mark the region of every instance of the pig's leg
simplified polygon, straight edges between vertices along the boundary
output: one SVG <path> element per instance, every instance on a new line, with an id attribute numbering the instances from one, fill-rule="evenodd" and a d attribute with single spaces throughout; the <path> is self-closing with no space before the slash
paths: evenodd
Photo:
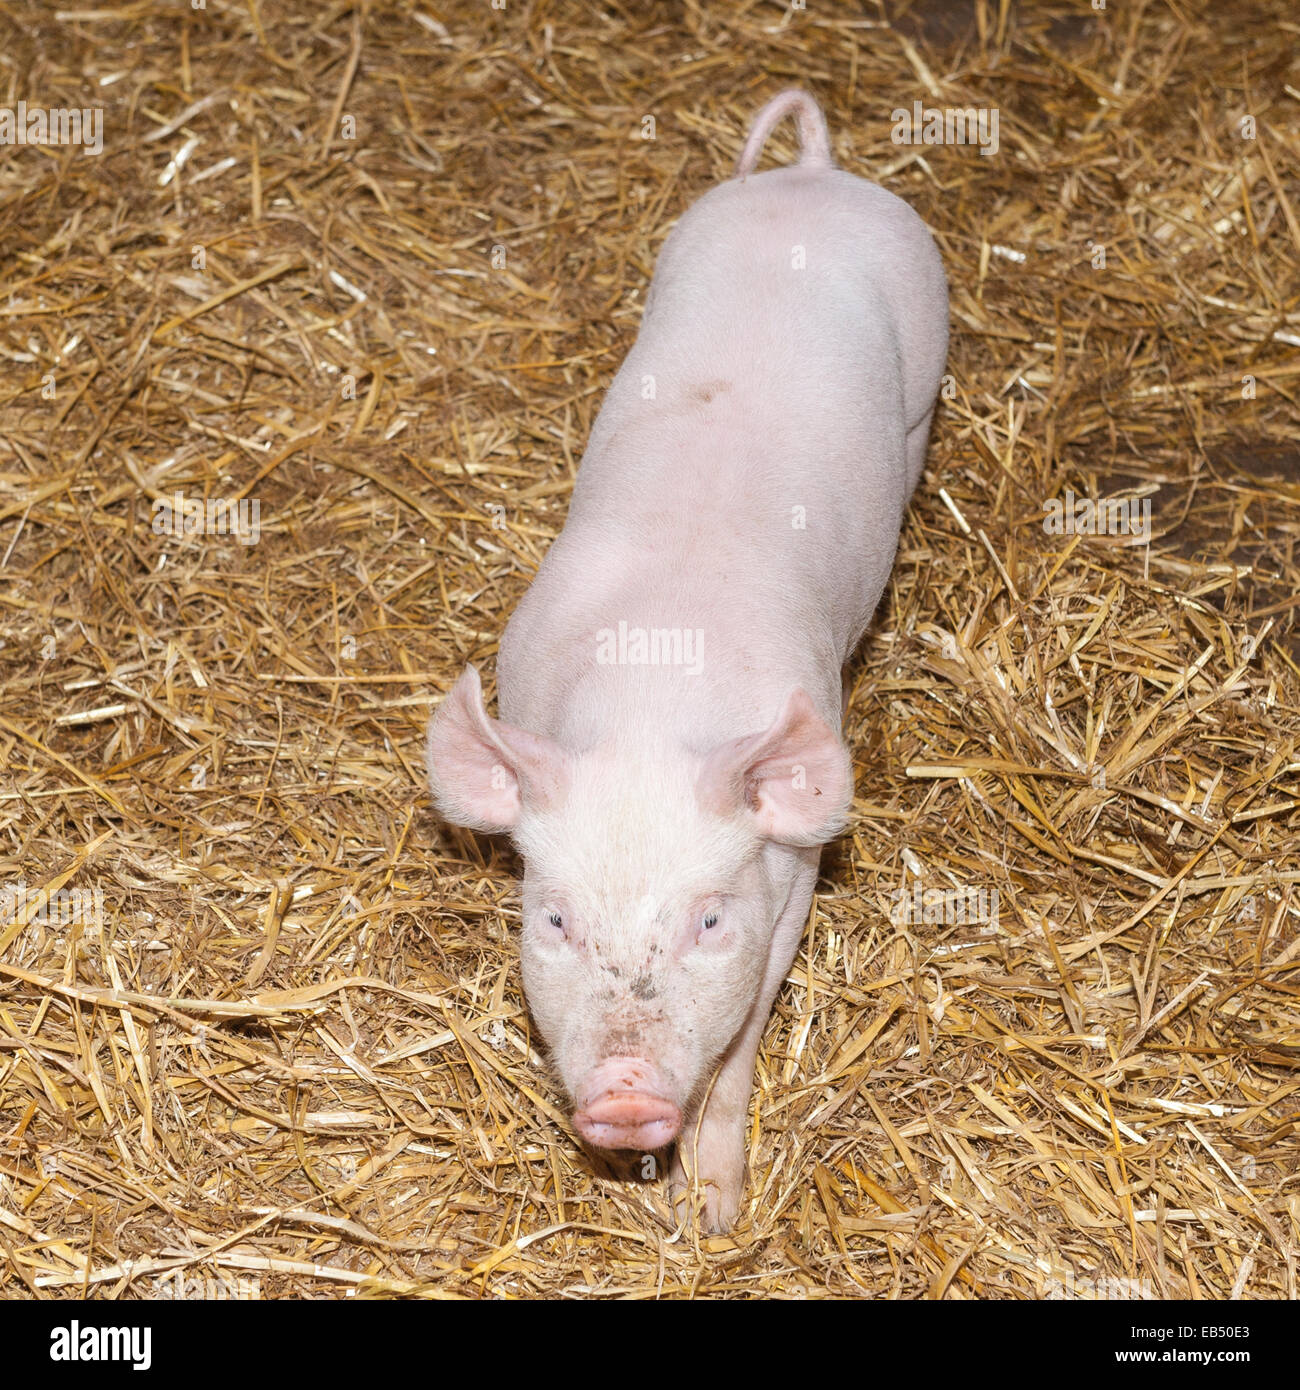
<path id="1" fill-rule="evenodd" d="M 905 443 L 909 488 L 915 488 L 922 472 L 927 448 L 933 412 L 933 408 L 923 419 L 907 433 Z"/>
<path id="2" fill-rule="evenodd" d="M 670 1194 L 676 1202 L 691 1193 L 691 1173 L 696 1176 L 702 1201 L 701 1226 L 708 1232 L 728 1231 L 736 1219 L 745 1182 L 747 1121 L 758 1049 L 776 995 L 790 967 L 803 934 L 816 881 L 820 849 L 797 851 L 804 862 L 773 933 L 762 987 L 742 1029 L 723 1060 L 701 1117 L 698 1111 L 690 1112 L 684 1122 L 670 1176 Z"/>

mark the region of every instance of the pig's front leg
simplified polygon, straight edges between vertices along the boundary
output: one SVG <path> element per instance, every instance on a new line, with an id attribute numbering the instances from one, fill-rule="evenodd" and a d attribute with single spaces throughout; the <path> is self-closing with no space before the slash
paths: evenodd
<path id="1" fill-rule="evenodd" d="M 790 967 L 802 937 L 815 884 L 820 849 L 796 851 L 802 863 L 772 936 L 763 984 L 743 1028 L 727 1052 L 705 1104 L 702 1117 L 698 1110 L 686 1116 L 671 1168 L 669 1191 L 675 1204 L 694 1203 L 693 1187 L 698 1190 L 701 1229 L 710 1233 L 726 1231 L 736 1222 L 745 1181 L 747 1121 L 758 1050 L 776 995 Z"/>

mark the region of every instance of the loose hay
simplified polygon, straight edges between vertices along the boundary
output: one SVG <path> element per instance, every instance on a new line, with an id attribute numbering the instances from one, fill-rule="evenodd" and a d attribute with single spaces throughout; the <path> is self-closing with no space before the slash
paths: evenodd
<path id="1" fill-rule="evenodd" d="M 0 554 L 3 558 L 0 873 L 12 909 L 0 927 L 0 1296 L 750 1296 L 1295 1298 L 1300 1228 L 1300 815 L 1298 688 L 1300 33 L 1288 3 L 990 6 L 575 5 L 174 6 L 142 3 L 63 12 L 32 2 L 0 10 L 5 103 L 104 107 L 104 152 L 28 147 L 0 152 Z M 936 231 L 952 281 L 952 385 L 877 627 L 850 673 L 858 794 L 851 832 L 828 851 L 807 939 L 769 1026 L 752 1114 L 751 1184 L 735 1236 L 701 1242 L 675 1224 L 660 1187 L 599 1178 L 577 1146 L 528 1029 L 513 940 L 515 865 L 506 846 L 441 826 L 421 790 L 421 725 L 467 658 L 489 669 L 505 619 L 556 530 L 601 392 L 634 335 L 655 254 L 675 215 L 728 171 L 759 101 L 794 80 L 826 102 L 837 160 L 906 196 Z M 1065 493 L 1151 498 L 1152 545 L 1044 533 L 1044 506 Z M 999 108 L 999 152 L 891 143 L 891 111 L 917 102 Z M 260 542 L 154 534 L 153 501 L 174 495 L 260 503 Z M 984 893 L 982 920 L 926 924 L 918 887 Z"/>

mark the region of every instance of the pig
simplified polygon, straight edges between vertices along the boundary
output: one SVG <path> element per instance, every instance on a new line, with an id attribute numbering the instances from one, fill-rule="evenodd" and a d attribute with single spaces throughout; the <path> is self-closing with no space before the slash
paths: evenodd
<path id="1" fill-rule="evenodd" d="M 734 1225 L 745 1189 L 747 1116 L 760 1037 L 810 916 L 821 847 L 845 826 L 854 789 L 851 759 L 841 735 L 843 667 L 868 625 L 893 565 L 905 507 L 921 472 L 947 348 L 947 287 L 940 256 L 924 221 L 900 198 L 833 165 L 824 114 L 807 92 L 784 90 L 759 111 L 732 178 L 708 191 L 680 218 L 660 254 L 637 338 L 606 394 L 580 465 L 566 522 L 506 626 L 497 655 L 498 720 L 487 716 L 478 671 L 468 665 L 430 720 L 427 749 L 433 803 L 450 823 L 511 836 L 523 862 L 521 944 L 523 993 L 574 1108 L 574 1129 L 594 1149 L 648 1154 L 668 1163 L 670 1196 L 710 1233 Z M 766 136 L 787 113 L 796 115 L 801 154 L 796 165 L 754 173 Z"/>

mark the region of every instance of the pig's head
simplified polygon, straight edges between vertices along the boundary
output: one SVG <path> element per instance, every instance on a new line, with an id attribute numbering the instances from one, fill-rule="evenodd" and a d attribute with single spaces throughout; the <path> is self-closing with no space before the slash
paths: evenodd
<path id="1" fill-rule="evenodd" d="M 471 666 L 449 694 L 430 725 L 427 753 L 435 804 L 452 823 L 511 835 L 524 858 L 522 960 L 527 999 L 576 1107 L 575 1125 L 587 1141 L 601 1148 L 649 1151 L 672 1142 L 760 994 L 773 932 L 791 886 L 789 847 L 815 847 L 842 827 L 853 785 L 848 752 L 801 689 L 793 692 L 769 729 L 704 750 L 647 741 L 646 732 L 581 753 L 487 717 L 477 674 Z"/>

